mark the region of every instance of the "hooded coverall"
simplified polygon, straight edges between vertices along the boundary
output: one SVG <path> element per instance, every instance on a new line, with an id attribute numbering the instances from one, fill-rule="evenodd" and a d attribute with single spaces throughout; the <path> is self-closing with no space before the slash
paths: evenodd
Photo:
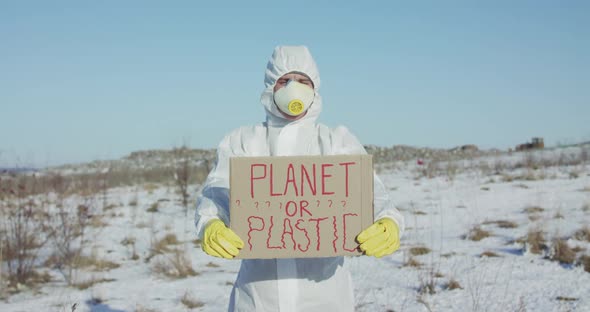
<path id="1" fill-rule="evenodd" d="M 265 71 L 265 88 L 260 99 L 266 112 L 266 121 L 256 125 L 238 128 L 226 136 L 218 147 L 216 164 L 209 175 L 198 198 L 195 222 L 199 238 L 201 238 L 206 224 L 217 217 L 229 226 L 229 158 L 237 156 L 280 156 L 366 154 L 364 146 L 343 126 L 332 129 L 316 122 L 322 108 L 322 100 L 319 93 L 320 79 L 317 66 L 306 46 L 278 46 L 274 51 Z M 304 311 L 308 312 L 319 311 L 354 311 L 353 285 L 343 256 L 323 258 L 270 259 L 247 259 L 243 260 L 231 294 L 228 311 Z M 310 77 L 314 84 L 315 98 L 306 115 L 299 120 L 291 121 L 284 118 L 274 103 L 273 96 L 273 88 L 277 80 L 282 76 L 293 71 L 303 73 Z M 403 217 L 394 206 L 385 188 L 377 176 L 374 176 L 374 204 L 375 218 L 389 217 L 396 222 L 400 230 L 400 237 L 404 227 Z"/>

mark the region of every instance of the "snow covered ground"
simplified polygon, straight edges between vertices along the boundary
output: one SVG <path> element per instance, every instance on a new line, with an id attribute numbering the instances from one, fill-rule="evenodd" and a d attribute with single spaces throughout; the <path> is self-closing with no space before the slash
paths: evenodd
<path id="1" fill-rule="evenodd" d="M 347 259 L 353 276 L 358 311 L 590 311 L 590 275 L 579 262 L 583 255 L 590 255 L 590 238 L 574 234 L 590 225 L 590 163 L 571 165 L 509 169 L 508 164 L 499 172 L 478 169 L 470 165 L 468 170 L 456 170 L 430 178 L 422 172 L 423 168 L 413 162 L 393 165 L 379 173 L 406 220 L 406 227 L 400 251 L 384 258 L 360 257 Z M 87 254 L 120 265 L 111 269 L 80 269 L 76 277 L 80 281 L 101 281 L 85 289 L 68 286 L 58 270 L 49 270 L 52 281 L 32 289 L 24 289 L 0 302 L 0 311 L 189 311 L 188 302 L 195 304 L 194 311 L 225 311 L 232 285 L 239 267 L 239 261 L 222 260 L 205 255 L 194 240 L 192 211 L 187 216 L 178 202 L 179 197 L 173 188 L 136 186 L 109 190 L 108 201 L 113 207 L 102 212 L 105 225 L 90 227 L 87 233 Z M 174 259 L 174 248 L 183 251 L 190 259 L 194 273 L 182 278 L 167 278 L 160 268 Z M 554 239 L 562 239 L 577 252 L 573 263 L 554 262 Z M 523 243 L 530 231 L 542 232 L 547 247 L 537 254 Z M 154 255 L 150 251 L 166 234 L 175 234 L 177 242 L 169 238 L 169 244 L 159 249 L 164 253 Z M 520 157 L 530 157 L 521 152 L 498 159 L 482 159 L 491 163 L 501 161 L 509 163 Z M 547 151 L 538 157 L 559 157 L 556 151 Z"/>

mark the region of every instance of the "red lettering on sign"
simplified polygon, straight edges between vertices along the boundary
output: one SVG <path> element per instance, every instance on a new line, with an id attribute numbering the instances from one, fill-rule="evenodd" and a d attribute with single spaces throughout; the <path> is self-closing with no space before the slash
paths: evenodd
<path id="1" fill-rule="evenodd" d="M 250 179 L 251 197 L 254 198 L 254 180 L 264 179 L 265 178 L 267 173 L 266 170 L 266 164 L 252 164 L 251 167 Z M 263 167 L 264 169 L 264 175 L 259 177 L 255 177 L 254 174 L 254 168 L 256 167 Z"/>
<path id="2" fill-rule="evenodd" d="M 310 218 L 309 221 L 315 221 L 316 223 L 317 245 L 316 250 L 320 251 L 320 222 L 324 220 L 328 219 L 328 217 L 323 217 L 325 218 Z"/>
<path id="3" fill-rule="evenodd" d="M 322 179 L 321 184 L 322 182 L 322 195 L 330 195 L 334 194 L 334 192 L 330 192 L 326 190 L 326 178 L 332 177 L 332 175 L 326 173 L 326 168 L 331 167 L 334 165 L 332 164 L 322 164 L 321 167 L 322 175 Z"/>
<path id="4" fill-rule="evenodd" d="M 345 192 L 347 198 L 349 195 L 349 170 L 348 166 L 351 165 L 356 164 L 356 162 L 344 162 L 346 163 L 341 163 L 338 165 L 346 167 L 345 168 Z"/>
<path id="5" fill-rule="evenodd" d="M 273 196 L 280 196 L 283 194 L 279 193 L 274 193 L 273 173 L 273 164 L 270 164 L 270 195 Z"/>
<path id="6" fill-rule="evenodd" d="M 346 248 L 346 243 L 347 239 L 346 234 L 347 233 L 346 226 L 346 217 L 349 216 L 358 216 L 358 214 L 351 213 L 347 213 L 342 216 L 343 220 L 343 233 L 344 231 L 343 246 L 342 244 L 343 249 L 350 252 L 353 252 L 357 249 L 350 249 Z"/>
<path id="7" fill-rule="evenodd" d="M 305 228 L 301 228 L 299 224 L 305 220 L 301 219 L 298 219 L 294 227 L 301 231 L 305 233 L 304 234 L 307 240 L 307 244 L 304 250 L 301 248 L 301 244 L 298 244 L 298 249 L 303 252 L 307 252 L 311 243 L 311 241 L 309 237 L 308 232 Z"/>
<path id="8" fill-rule="evenodd" d="M 312 216 L 311 212 L 310 211 L 306 209 L 309 205 L 309 202 L 306 200 L 301 200 L 300 203 L 300 217 L 303 217 L 303 213 L 304 211 L 311 216 Z"/>
<path id="9" fill-rule="evenodd" d="M 312 195 L 316 195 L 317 191 L 316 174 L 316 164 L 312 164 L 312 168 L 313 184 L 311 179 L 310 178 L 309 173 L 303 164 L 301 166 L 301 196 L 304 196 L 304 177 L 305 175 L 305 180 L 307 180 L 307 182 L 311 191 Z"/>
<path id="10" fill-rule="evenodd" d="M 285 209 L 286 214 L 290 217 L 292 217 L 296 215 L 297 211 L 297 206 L 296 202 L 292 201 L 288 201 L 286 204 Z M 294 205 L 295 210 L 291 213 L 289 211 L 289 207 L 291 203 L 293 207 Z"/>
<path id="11" fill-rule="evenodd" d="M 336 216 L 333 216 L 333 224 L 334 234 L 333 247 L 335 254 L 337 251 L 336 243 L 338 239 L 337 230 L 337 226 L 336 222 L 337 220 Z"/>
<path id="12" fill-rule="evenodd" d="M 268 249 L 282 249 L 282 247 L 280 246 L 271 246 L 270 243 L 272 229 L 274 225 L 273 218 L 273 216 L 270 216 L 270 225 L 268 233 L 267 246 Z"/>
<path id="13" fill-rule="evenodd" d="M 293 243 L 293 250 L 296 250 L 296 242 L 294 237 L 293 230 L 290 219 L 289 218 L 285 218 L 283 224 L 283 231 L 282 235 L 281 240 L 283 247 L 284 248 L 286 248 L 285 237 L 286 234 L 289 234 Z M 287 228 L 288 225 L 288 230 Z"/>
<path id="14" fill-rule="evenodd" d="M 247 234 L 248 236 L 248 240 L 247 240 L 249 247 L 250 250 L 252 250 L 251 237 L 251 232 L 256 231 L 261 231 L 264 229 L 265 225 L 264 219 L 260 217 L 255 216 L 251 216 L 247 219 L 248 223 L 248 227 L 249 229 Z M 256 219 L 261 221 L 262 225 L 260 228 L 253 228 L 252 225 L 252 219 Z"/>
<path id="15" fill-rule="evenodd" d="M 298 187 L 297 189 L 296 181 L 293 164 L 289 164 L 288 168 L 287 169 L 287 179 L 286 181 L 284 190 L 283 195 L 286 195 L 288 190 L 289 184 L 291 184 L 295 192 L 295 196 L 299 196 Z"/>

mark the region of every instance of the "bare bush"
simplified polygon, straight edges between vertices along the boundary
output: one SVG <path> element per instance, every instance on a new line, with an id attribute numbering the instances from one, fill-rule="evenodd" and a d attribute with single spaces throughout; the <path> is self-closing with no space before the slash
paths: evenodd
<path id="1" fill-rule="evenodd" d="M 46 245 L 52 235 L 49 225 L 49 216 L 46 210 L 46 198 L 36 198 L 31 194 L 38 194 L 38 189 L 42 187 L 35 175 L 28 179 L 16 176 L 2 181 L 2 201 L 0 201 L 0 243 L 2 251 L 2 257 L 6 264 L 7 269 L 6 273 L 10 285 L 25 284 L 37 280 L 38 275 L 35 271 L 35 267 L 38 262 L 40 249 Z"/>
<path id="2" fill-rule="evenodd" d="M 188 203 L 189 197 L 188 188 L 191 177 L 192 169 L 190 163 L 190 155 L 189 150 L 185 144 L 179 148 L 174 148 L 173 151 L 174 164 L 173 173 L 175 183 L 181 196 L 182 204 L 185 210 L 185 215 L 189 214 L 188 213 Z"/>

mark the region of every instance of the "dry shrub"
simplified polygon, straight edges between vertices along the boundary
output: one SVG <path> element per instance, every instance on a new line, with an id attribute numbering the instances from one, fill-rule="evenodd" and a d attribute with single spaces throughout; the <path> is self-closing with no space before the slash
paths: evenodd
<path id="1" fill-rule="evenodd" d="M 554 261 L 559 261 L 560 263 L 571 264 L 575 261 L 576 254 L 567 243 L 564 239 L 557 238 L 553 240 L 550 256 L 550 259 Z"/>
<path id="2" fill-rule="evenodd" d="M 430 253 L 431 251 L 430 249 L 424 246 L 418 246 L 416 247 L 411 247 L 409 250 L 409 251 L 412 256 L 416 256 L 423 255 Z"/>
<path id="3" fill-rule="evenodd" d="M 491 224 L 495 224 L 497 227 L 502 228 L 517 228 L 518 226 L 518 224 L 514 222 L 505 220 L 495 220 L 493 221 L 487 221 L 483 223 L 484 225 Z"/>
<path id="4" fill-rule="evenodd" d="M 491 236 L 491 232 L 484 230 L 478 225 L 477 225 L 473 227 L 469 230 L 469 231 L 464 237 L 464 239 L 468 239 L 474 241 L 481 241 L 481 240 Z"/>
<path id="5" fill-rule="evenodd" d="M 524 240 L 525 247 L 523 248 L 534 254 L 542 254 L 547 248 L 546 241 L 543 232 L 539 229 L 532 229 L 528 231 L 526 238 Z"/>
<path id="6" fill-rule="evenodd" d="M 185 278 L 189 276 L 196 276 L 200 274 L 193 269 L 190 259 L 186 253 L 186 252 L 180 250 L 176 250 L 172 255 L 158 257 L 152 266 L 152 272 L 158 275 L 164 276 L 168 278 L 175 279 Z"/>
<path id="7" fill-rule="evenodd" d="M 206 304 L 197 299 L 186 291 L 182 297 L 180 301 L 184 305 L 189 309 L 193 309 L 202 307 Z"/>
<path id="8" fill-rule="evenodd" d="M 590 203 L 584 203 L 581 208 L 582 211 L 586 212 L 590 212 Z"/>
<path id="9" fill-rule="evenodd" d="M 585 241 L 590 242 L 590 227 L 586 226 L 585 226 L 573 233 L 573 238 L 580 241 Z"/>

